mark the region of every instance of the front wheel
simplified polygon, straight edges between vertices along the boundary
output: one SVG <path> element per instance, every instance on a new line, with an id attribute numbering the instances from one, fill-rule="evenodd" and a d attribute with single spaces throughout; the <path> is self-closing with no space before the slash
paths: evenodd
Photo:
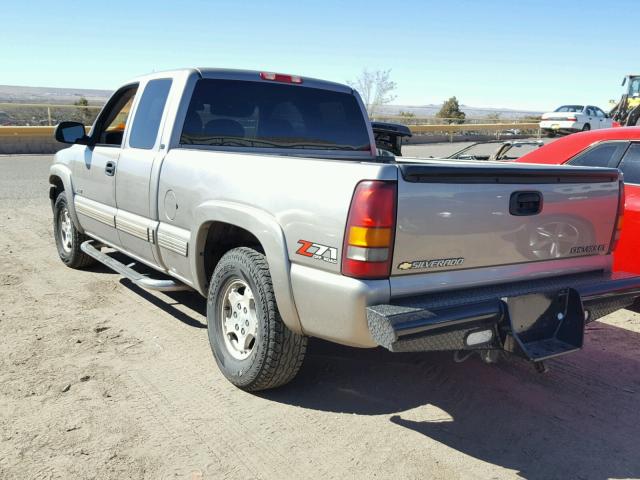
<path id="1" fill-rule="evenodd" d="M 89 266 L 95 263 L 94 259 L 83 252 L 80 247 L 81 243 L 89 238 L 82 234 L 77 229 L 74 224 L 69 213 L 68 200 L 65 192 L 61 192 L 56 199 L 53 210 L 54 218 L 54 236 L 59 256 L 63 263 L 72 268 L 79 269 Z"/>
<path id="2" fill-rule="evenodd" d="M 213 354 L 220 369 L 226 378 L 236 386 L 246 391 L 257 391 L 278 387 L 291 381 L 299 370 L 306 352 L 307 338 L 289 330 L 282 320 L 277 308 L 269 268 L 265 256 L 250 248 L 242 247 L 231 250 L 224 255 L 216 267 L 210 283 L 207 305 L 208 335 Z"/>

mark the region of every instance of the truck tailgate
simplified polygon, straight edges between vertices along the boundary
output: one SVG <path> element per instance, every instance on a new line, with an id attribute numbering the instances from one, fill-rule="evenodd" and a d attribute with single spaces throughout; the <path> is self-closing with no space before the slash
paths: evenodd
<path id="1" fill-rule="evenodd" d="M 427 161 L 418 163 L 399 164 L 397 222 L 392 275 L 399 275 L 506 265 L 572 257 L 608 254 L 616 220 L 619 197 L 619 175 L 618 170 L 560 166 L 512 165 L 489 163 Z"/>

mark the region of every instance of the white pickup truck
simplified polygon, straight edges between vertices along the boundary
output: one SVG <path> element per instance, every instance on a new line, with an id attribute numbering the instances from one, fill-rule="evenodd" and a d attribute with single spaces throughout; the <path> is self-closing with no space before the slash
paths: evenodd
<path id="1" fill-rule="evenodd" d="M 57 249 L 64 264 L 79 269 L 98 259 L 143 287 L 162 290 L 192 289 L 207 297 L 208 333 L 215 359 L 225 376 L 238 387 L 252 391 L 279 386 L 294 378 L 304 358 L 308 336 L 358 347 L 382 346 L 393 351 L 478 351 L 485 360 L 493 360 L 498 352 L 516 354 L 541 365 L 545 359 L 582 348 L 585 323 L 630 304 L 640 293 L 640 278 L 611 271 L 611 256 L 619 230 L 623 201 L 618 170 L 415 159 L 376 154 L 375 137 L 358 93 L 346 86 L 304 77 L 260 72 L 211 69 L 185 69 L 136 78 L 118 89 L 103 109 L 87 136 L 84 125 L 65 121 L 56 128 L 56 139 L 73 145 L 56 155 L 49 176 Z M 114 249 L 158 271 L 158 278 L 147 277 L 109 254 Z"/>

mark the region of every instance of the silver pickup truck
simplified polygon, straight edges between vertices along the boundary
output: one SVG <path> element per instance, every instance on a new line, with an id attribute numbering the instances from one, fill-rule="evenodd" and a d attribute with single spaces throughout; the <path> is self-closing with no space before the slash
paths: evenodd
<path id="1" fill-rule="evenodd" d="M 612 252 L 619 232 L 624 201 L 618 170 L 416 159 L 377 155 L 374 135 L 359 95 L 347 86 L 303 77 L 262 72 L 209 69 L 187 69 L 143 76 L 126 83 L 108 101 L 88 134 L 82 124 L 64 121 L 56 129 L 57 140 L 73 145 L 57 153 L 49 174 L 55 236 L 60 259 L 71 268 L 83 268 L 97 259 L 142 287 L 161 290 L 193 289 L 207 298 L 208 331 L 213 354 L 224 375 L 236 386 L 251 391 L 276 387 L 292 380 L 301 366 L 309 336 L 357 347 L 384 347 L 392 351 L 424 351 L 443 350 L 477 352 L 488 362 L 504 351 L 541 364 L 546 359 L 582 348 L 585 323 L 628 305 L 640 294 L 640 278 L 611 271 Z M 144 275 L 129 261 L 118 261 L 122 254 L 159 272 L 154 276 Z"/>

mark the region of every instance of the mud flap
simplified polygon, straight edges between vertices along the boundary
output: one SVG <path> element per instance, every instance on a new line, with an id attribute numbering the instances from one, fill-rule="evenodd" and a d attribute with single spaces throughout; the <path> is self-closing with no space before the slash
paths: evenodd
<path id="1" fill-rule="evenodd" d="M 535 362 L 540 362 L 544 360 L 578 350 L 583 346 L 584 336 L 585 316 L 580 295 L 576 290 L 569 288 L 554 292 L 538 294 L 533 294 L 504 298 L 507 307 L 510 330 L 506 335 L 504 342 L 505 350 Z"/>

